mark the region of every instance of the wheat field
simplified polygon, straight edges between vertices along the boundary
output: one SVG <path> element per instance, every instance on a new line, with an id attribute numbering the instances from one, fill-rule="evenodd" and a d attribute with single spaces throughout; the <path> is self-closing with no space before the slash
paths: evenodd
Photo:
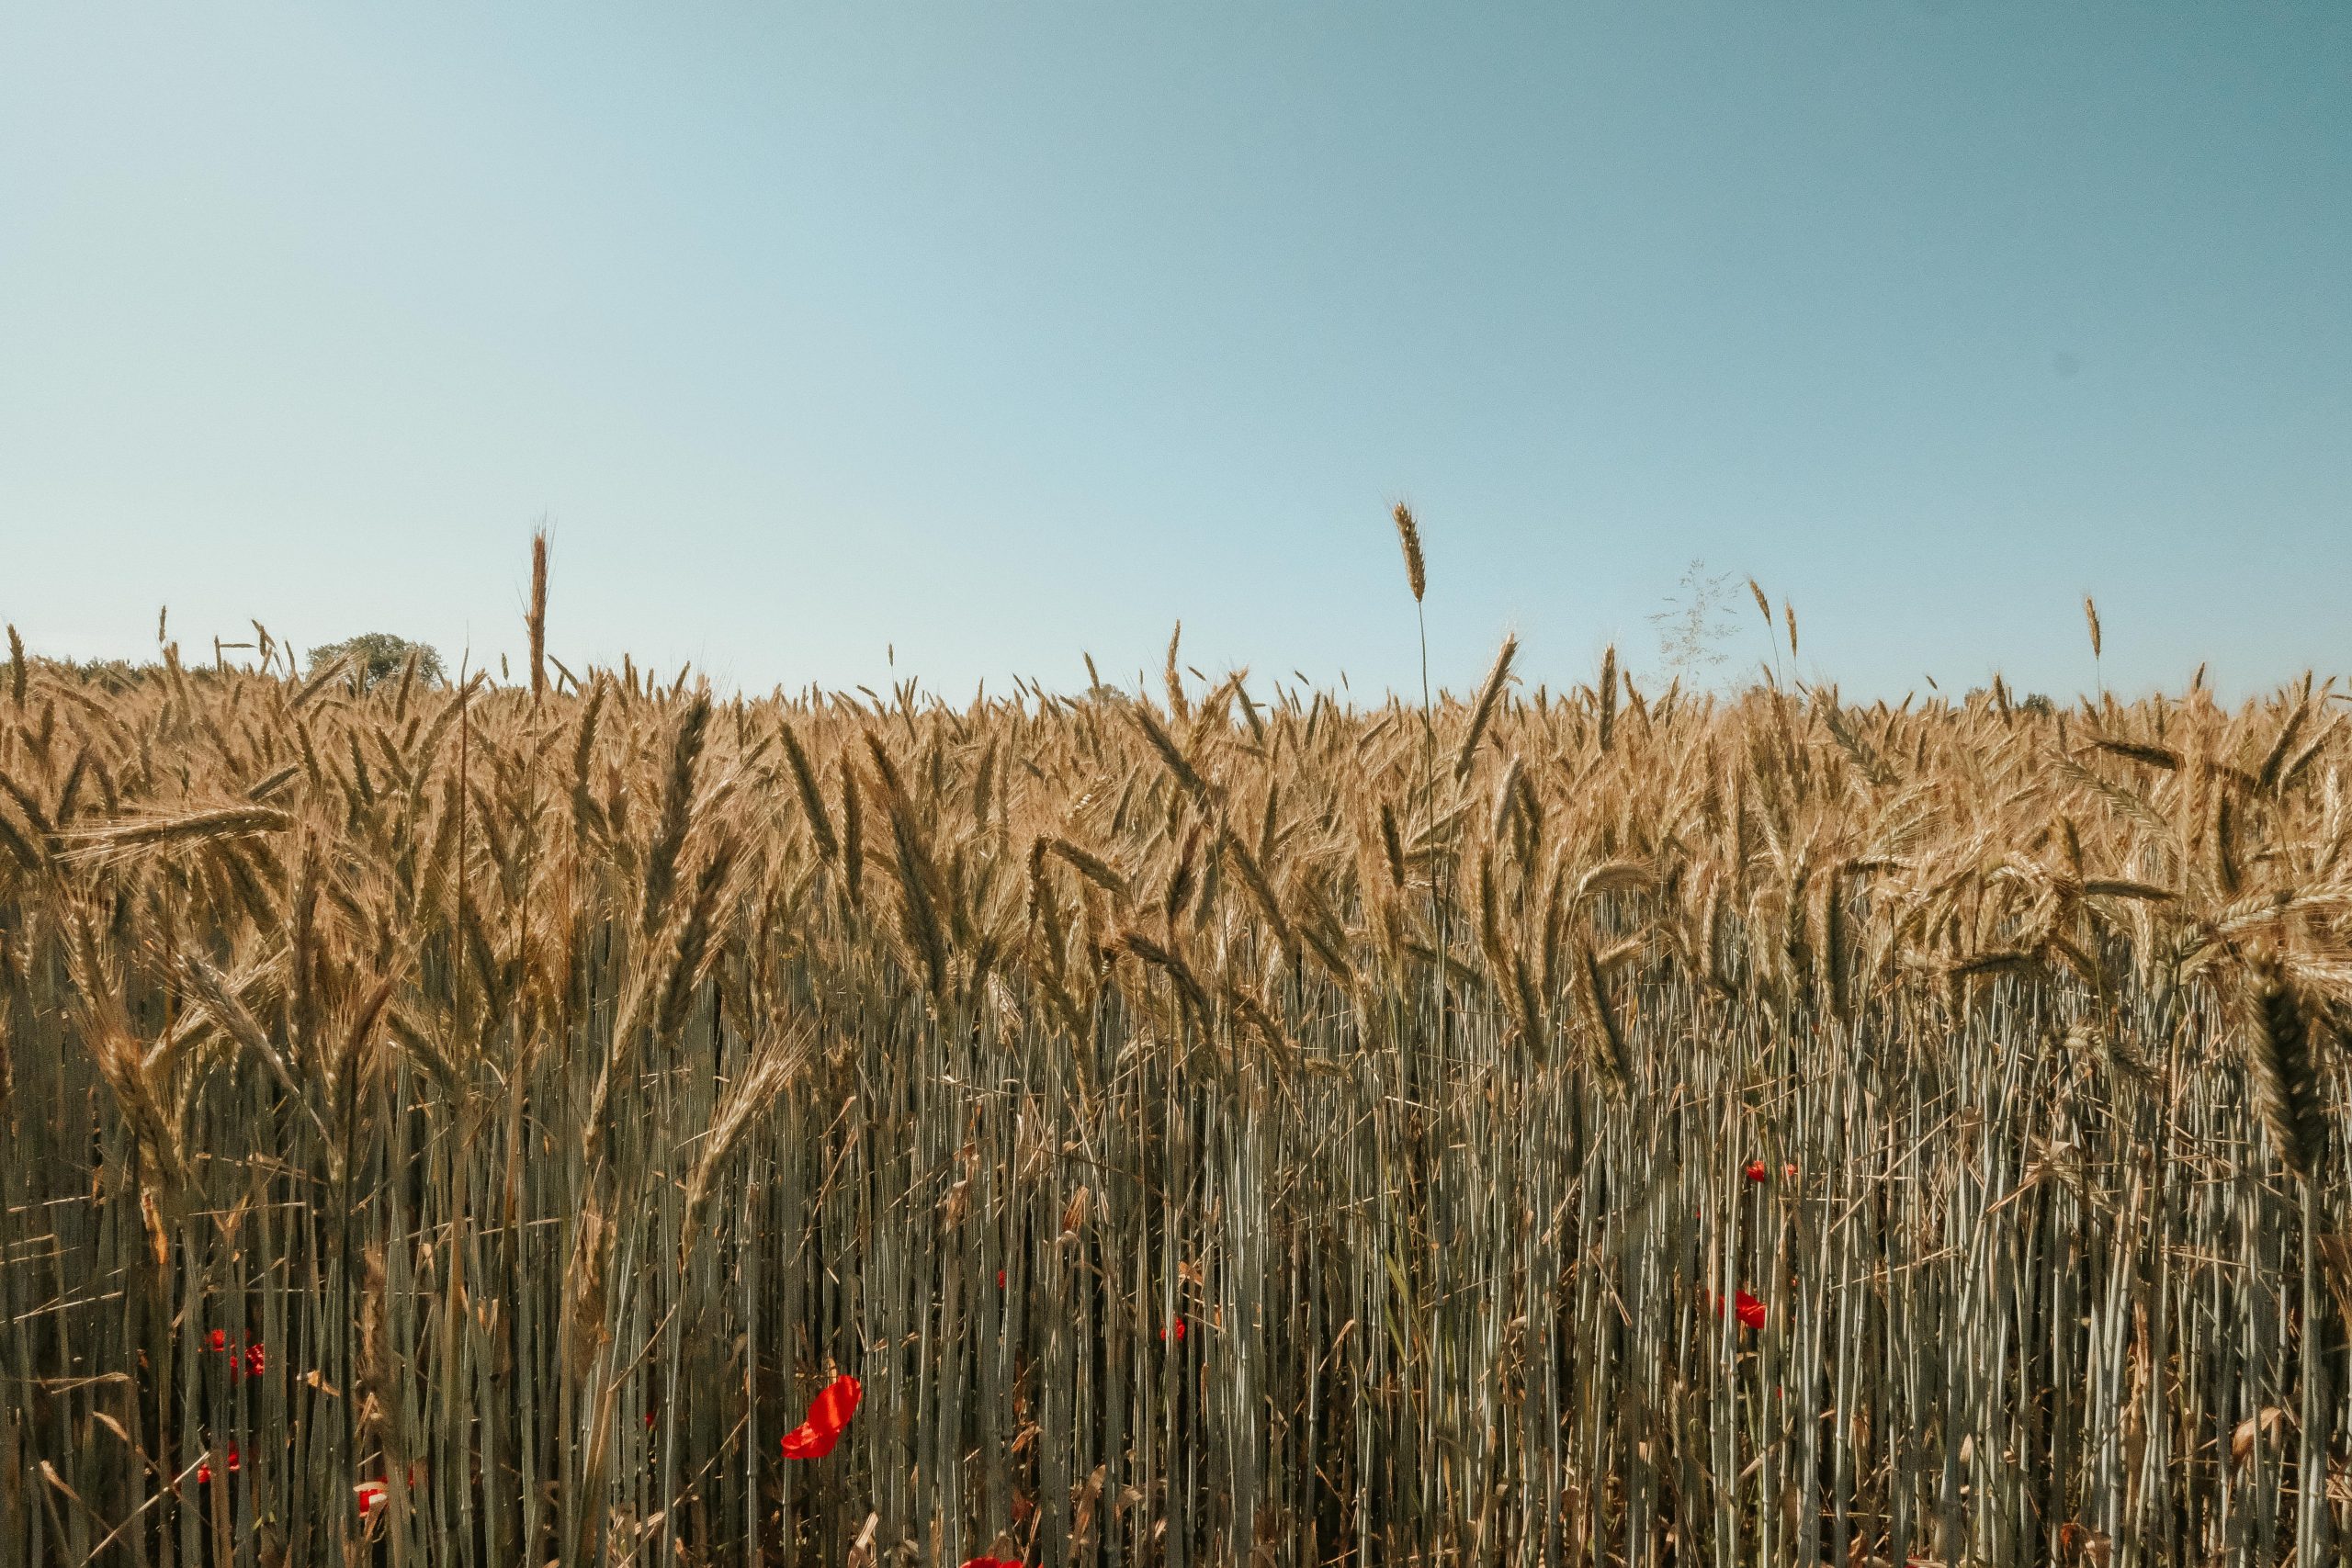
<path id="1" fill-rule="evenodd" d="M 1768 682 L 1729 698 L 1638 688 L 1610 661 L 1571 691 L 1520 682 L 1510 644 L 1468 693 L 1359 707 L 1238 675 L 1074 695 L 726 698 L 627 666 L 510 685 L 182 667 L 97 676 L 15 654 L 0 696 L 0 1564 L 1600 1564 L 2331 1562 L 2352 1525 L 2352 1297 L 2337 1035 L 2352 1012 L 2352 738 L 2312 681 L 2231 707 L 2207 694 L 2027 708 L 2004 690 L 1893 708 Z M 865 1402 L 829 1456 L 788 1461 L 777 1440 L 835 1372 L 861 1380 Z"/>

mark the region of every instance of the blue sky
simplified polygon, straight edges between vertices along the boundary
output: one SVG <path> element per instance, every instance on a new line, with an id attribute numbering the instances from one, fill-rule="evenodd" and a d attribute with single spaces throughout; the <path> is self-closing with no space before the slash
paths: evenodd
<path id="1" fill-rule="evenodd" d="M 1530 682 L 1585 680 L 1611 640 L 1638 672 L 1659 666 L 1653 612 L 1694 555 L 1795 602 L 1804 674 L 1864 696 L 1985 679 L 2070 695 L 2093 681 L 2079 599 L 2098 596 L 2109 685 L 2179 687 L 2201 660 L 2227 691 L 2345 665 L 2352 543 L 2352 8 L 2337 5 L 1159 5 L 136 7 L 17 5 L 0 15 L 0 610 L 40 652 L 143 654 L 162 603 L 189 648 L 259 618 L 300 644 L 385 628 L 489 660 L 518 652 L 527 530 L 550 514 L 557 546 L 550 645 L 564 660 L 688 660 L 740 685 L 884 683 L 891 670 L 957 696 L 1020 672 L 1057 687 L 1157 663 L 1180 615 L 1190 661 L 1374 691 L 1415 679 L 1414 629 L 1386 509 L 1409 500 L 1430 540 L 1433 673 L 1465 685 L 1511 629 Z M 1743 587 L 1729 674 L 1769 652 Z"/>

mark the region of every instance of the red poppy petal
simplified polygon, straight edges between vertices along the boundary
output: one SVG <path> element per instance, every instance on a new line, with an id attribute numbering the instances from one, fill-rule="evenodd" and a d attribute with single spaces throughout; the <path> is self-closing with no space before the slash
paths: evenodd
<path id="1" fill-rule="evenodd" d="M 832 1450 L 840 1435 L 837 1430 L 821 1429 L 808 1423 L 805 1423 L 784 1437 L 781 1442 L 783 1454 L 786 1459 L 804 1460 L 823 1458 Z"/>
<path id="2" fill-rule="evenodd" d="M 209 1332 L 210 1348 L 217 1352 L 226 1348 L 226 1336 L 223 1330 L 216 1329 Z"/>
<path id="3" fill-rule="evenodd" d="M 808 1416 L 808 1422 L 820 1429 L 829 1429 L 837 1434 L 845 1427 L 858 1407 L 862 1397 L 862 1386 L 854 1377 L 844 1375 L 837 1378 L 811 1402 Z"/>
<path id="4" fill-rule="evenodd" d="M 1745 1168 L 1747 1179 L 1753 1183 L 1762 1184 L 1767 1179 L 1767 1167 L 1761 1159 L 1758 1158 L 1750 1161 Z"/>
<path id="5" fill-rule="evenodd" d="M 200 1463 L 197 1471 L 196 1479 L 198 1485 L 209 1485 L 211 1480 L 211 1470 L 209 1464 Z"/>

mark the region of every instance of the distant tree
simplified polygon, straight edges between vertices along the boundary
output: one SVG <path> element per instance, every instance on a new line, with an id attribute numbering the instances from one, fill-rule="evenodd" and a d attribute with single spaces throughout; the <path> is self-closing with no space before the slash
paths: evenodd
<path id="1" fill-rule="evenodd" d="M 347 655 L 353 671 L 364 690 L 399 674 L 413 651 L 417 660 L 418 675 L 430 682 L 442 680 L 443 667 L 437 652 L 428 645 L 411 642 L 390 633 L 367 633 L 342 641 L 312 648 L 309 654 L 309 666 L 313 674 Z"/>
<path id="2" fill-rule="evenodd" d="M 125 660 L 51 658 L 34 656 L 29 661 L 30 667 L 81 684 L 96 684 L 109 691 L 128 690 L 163 671 L 161 664 L 135 665 Z"/>
<path id="3" fill-rule="evenodd" d="M 1963 707 L 1973 706 L 1981 702 L 1999 705 L 2012 705 L 2016 711 L 2044 718 L 2054 717 L 2059 711 L 2057 704 L 2046 694 L 2033 693 L 2018 698 L 1996 678 L 1992 686 L 1969 688 L 1961 702 Z"/>
<path id="4" fill-rule="evenodd" d="M 1709 574 L 1702 559 L 1694 557 L 1663 608 L 1646 617 L 1657 627 L 1667 675 L 1696 685 L 1727 657 L 1720 645 L 1737 630 L 1730 610 L 1735 573 Z"/>

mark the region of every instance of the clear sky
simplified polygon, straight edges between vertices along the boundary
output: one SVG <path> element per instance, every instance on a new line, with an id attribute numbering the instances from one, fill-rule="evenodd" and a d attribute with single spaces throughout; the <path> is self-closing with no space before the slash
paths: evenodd
<path id="1" fill-rule="evenodd" d="M 1530 682 L 1586 680 L 1607 642 L 1656 671 L 1655 610 L 1694 555 L 1795 602 L 1804 673 L 1864 696 L 1985 679 L 2071 695 L 2093 682 L 2080 596 L 2098 596 L 2110 686 L 2180 686 L 2202 659 L 2226 691 L 2346 667 L 2352 571 L 2352 7 L 2343 5 L 1608 4 L 956 4 L 128 7 L 19 3 L 0 11 L 0 608 L 38 652 L 150 655 L 158 604 L 190 649 L 258 617 L 303 646 L 368 628 L 516 655 L 530 525 L 554 519 L 551 649 L 565 660 L 690 660 L 740 685 L 885 683 L 889 667 L 956 696 L 1023 672 L 1062 689 L 1158 662 L 1180 615 L 1190 661 L 1374 690 L 1414 681 L 1413 620 L 1386 509 L 1409 500 L 1428 534 L 1434 675 L 1461 687 L 1515 629 Z M 1743 585 L 1733 669 L 1768 652 Z"/>

